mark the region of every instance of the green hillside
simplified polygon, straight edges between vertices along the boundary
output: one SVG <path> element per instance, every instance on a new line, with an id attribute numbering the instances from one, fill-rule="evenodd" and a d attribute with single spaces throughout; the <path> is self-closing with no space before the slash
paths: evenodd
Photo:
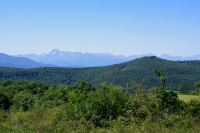
<path id="1" fill-rule="evenodd" d="M 125 63 L 102 67 L 80 68 L 46 68 L 24 69 L 20 69 L 0 67 L 0 80 L 37 80 L 46 82 L 52 84 L 72 84 L 79 80 L 85 80 L 93 84 L 93 85 L 97 85 L 102 82 L 107 81 L 105 82 L 112 83 L 117 85 L 126 86 L 128 82 L 129 86 L 133 80 L 139 83 L 144 87 L 150 87 L 159 85 L 159 82 L 153 71 L 153 70 L 158 69 L 164 69 L 164 74 L 167 79 L 167 87 L 175 89 L 180 84 L 185 84 L 192 89 L 193 85 L 196 81 L 200 80 L 200 67 L 198 61 L 194 61 L 190 62 L 180 62 L 170 61 L 162 59 L 155 57 L 146 57 L 130 61 Z"/>

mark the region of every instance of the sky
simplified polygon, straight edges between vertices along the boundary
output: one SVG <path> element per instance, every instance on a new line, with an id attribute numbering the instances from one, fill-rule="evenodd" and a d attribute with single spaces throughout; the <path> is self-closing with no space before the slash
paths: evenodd
<path id="1" fill-rule="evenodd" d="M 185 56 L 200 55 L 200 0 L 69 0 L 0 0 L 0 52 L 6 53 L 11 55 L 18 54 L 35 53 L 39 54 L 48 52 L 55 48 L 64 51 L 74 51 L 96 53 L 108 52 L 117 55 L 130 55 L 151 53 L 157 55 L 167 54 L 174 55 Z"/>

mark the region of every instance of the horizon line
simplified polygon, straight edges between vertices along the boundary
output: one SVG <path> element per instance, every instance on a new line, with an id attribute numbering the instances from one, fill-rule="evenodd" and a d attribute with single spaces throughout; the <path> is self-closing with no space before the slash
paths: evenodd
<path id="1" fill-rule="evenodd" d="M 49 54 L 54 51 L 63 52 L 70 52 L 74 53 L 89 54 L 103 54 L 107 55 L 120 56 L 128 57 L 135 56 L 155 56 L 157 57 L 162 56 L 166 56 L 179 57 L 186 58 L 196 56 L 200 56 L 200 54 L 186 56 L 178 55 L 172 55 L 167 53 L 159 54 L 150 53 L 136 54 L 127 55 L 121 54 L 116 54 L 109 52 L 92 52 L 80 51 L 66 50 L 62 50 L 55 48 L 54 48 L 48 52 L 32 53 L 15 54 L 10 54 L 5 52 L 1 52 L 0 50 L 0 53 L 6 54 L 12 56 L 26 55 L 30 54 L 39 55 L 43 55 L 47 54 L 45 55 Z"/>

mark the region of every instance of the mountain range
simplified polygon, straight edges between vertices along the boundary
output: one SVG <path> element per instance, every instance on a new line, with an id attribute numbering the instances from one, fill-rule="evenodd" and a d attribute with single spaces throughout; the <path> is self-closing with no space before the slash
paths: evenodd
<path id="1" fill-rule="evenodd" d="M 116 56 L 111 54 L 105 53 L 86 53 L 76 52 L 64 51 L 60 51 L 56 49 L 53 50 L 46 54 L 41 54 L 39 55 L 33 54 L 17 55 L 17 57 L 23 57 L 28 58 L 37 62 L 41 63 L 57 65 L 61 67 L 89 67 L 100 66 L 104 66 L 108 65 L 117 64 L 123 62 L 129 61 L 130 59 L 123 56 Z"/>
<path id="2" fill-rule="evenodd" d="M 114 55 L 107 53 L 84 53 L 78 52 L 62 51 L 55 49 L 54 49 L 48 53 L 44 54 L 38 54 L 40 55 L 34 54 L 30 54 L 18 55 L 15 56 L 19 57 L 24 57 L 30 59 L 39 63 L 50 64 L 55 65 L 61 67 L 88 67 L 105 66 L 110 65 L 117 64 L 133 60 L 139 58 L 147 56 L 156 56 L 153 54 L 133 55 L 132 56 Z M 200 55 L 193 56 L 189 57 L 173 56 L 171 56 L 167 54 L 163 54 L 163 55 L 157 57 L 164 59 L 175 61 L 195 60 L 200 60 Z"/>
<path id="3" fill-rule="evenodd" d="M 138 58 L 150 56 L 155 56 L 152 54 L 136 55 L 128 56 L 118 55 L 114 55 L 107 53 L 86 53 L 76 52 L 64 51 L 60 51 L 56 49 L 54 49 L 48 53 L 44 54 L 31 54 L 17 55 L 13 55 L 13 56 L 2 53 L 0 53 L 0 66 L 18 68 L 27 68 L 48 67 L 65 67 L 74 68 L 91 67 L 106 66 L 110 65 L 117 64 L 133 60 Z M 188 57 L 185 58 L 180 56 L 172 56 L 165 54 L 158 57 L 160 58 L 175 61 L 199 60 L 200 60 L 200 55 Z"/>

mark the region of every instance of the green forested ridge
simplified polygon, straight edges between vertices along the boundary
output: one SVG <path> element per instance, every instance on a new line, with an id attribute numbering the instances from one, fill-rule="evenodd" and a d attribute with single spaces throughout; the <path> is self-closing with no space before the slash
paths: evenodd
<path id="1" fill-rule="evenodd" d="M 195 65 L 200 65 L 200 61 L 198 60 L 195 60 L 191 61 L 180 61 L 178 62 L 188 64 Z"/>
<path id="2" fill-rule="evenodd" d="M 166 87 L 169 88 L 177 89 L 180 84 L 187 85 L 190 89 L 194 88 L 193 84 L 200 79 L 200 70 L 199 61 L 185 61 L 180 62 L 180 61 L 174 62 L 176 61 L 170 61 L 162 59 L 155 57 L 146 57 L 130 61 L 125 63 L 102 67 L 80 68 L 46 68 L 24 69 L 20 69 L 0 67 L 0 80 L 37 80 L 46 82 L 52 84 L 65 84 L 69 85 L 74 83 L 80 80 L 85 80 L 93 84 L 93 85 L 97 85 L 102 82 L 107 81 L 105 82 L 116 84 L 116 85 L 127 86 L 127 82 L 130 85 L 133 80 L 141 84 L 145 88 L 151 87 L 153 86 L 157 86 L 159 82 L 156 76 L 154 75 L 153 70 L 158 69 L 163 69 L 165 76 L 167 79 Z"/>

